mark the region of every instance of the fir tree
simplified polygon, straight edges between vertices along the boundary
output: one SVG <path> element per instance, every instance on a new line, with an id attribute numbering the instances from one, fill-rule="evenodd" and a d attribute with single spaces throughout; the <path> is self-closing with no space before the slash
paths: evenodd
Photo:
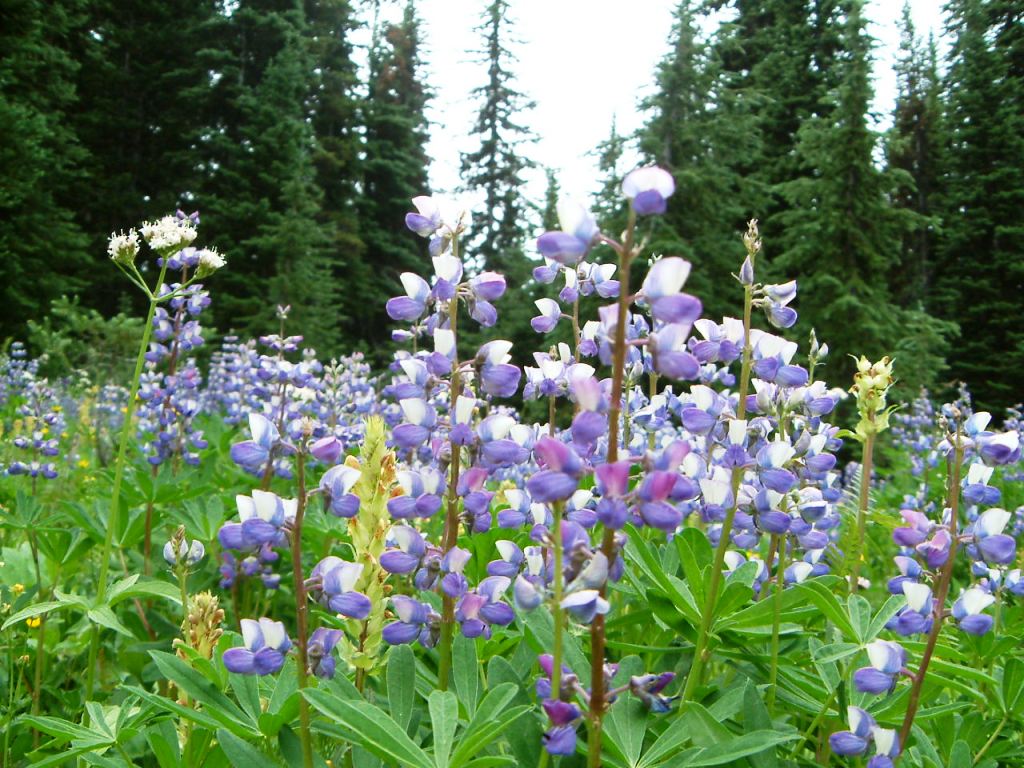
<path id="1" fill-rule="evenodd" d="M 902 306 L 924 306 L 930 282 L 938 222 L 936 215 L 936 196 L 944 167 L 942 125 L 941 84 L 938 74 L 936 47 L 932 38 L 925 47 L 915 33 L 909 4 L 904 4 L 902 17 L 900 50 L 896 66 L 898 91 L 893 123 L 886 140 L 886 160 L 895 185 L 892 200 L 896 207 L 916 214 L 902 241 L 898 266 L 893 272 L 891 284 L 895 300 Z"/>
<path id="2" fill-rule="evenodd" d="M 549 231 L 561 229 L 558 217 L 557 208 L 560 193 L 560 189 L 555 170 L 551 168 L 545 168 L 546 184 L 544 203 L 541 216 L 541 223 L 543 231 Z"/>
<path id="3" fill-rule="evenodd" d="M 484 40 L 481 63 L 486 65 L 487 81 L 471 92 L 481 105 L 471 134 L 479 143 L 477 150 L 462 155 L 462 174 L 464 186 L 481 194 L 483 203 L 474 213 L 472 225 L 467 237 L 466 254 L 477 268 L 497 271 L 505 276 L 510 294 L 521 296 L 526 291 L 525 299 L 499 305 L 502 336 L 513 341 L 516 351 L 521 352 L 535 342 L 535 335 L 528 323 L 533 311 L 531 277 L 533 264 L 525 253 L 528 205 L 523 197 L 524 173 L 534 165 L 523 153 L 524 145 L 533 140 L 532 133 L 516 119 L 534 106 L 515 86 L 512 70 L 516 60 L 510 49 L 512 24 L 507 0 L 492 0 L 483 13 L 481 25 L 477 28 Z"/>
<path id="4" fill-rule="evenodd" d="M 88 260 L 87 243 L 64 196 L 84 155 L 66 116 L 74 105 L 76 65 L 66 50 L 65 38 L 79 25 L 80 2 L 21 0 L 6 4 L 0 14 L 0 175 L 3 179 L 0 200 L 0 332 L 5 336 L 24 333 L 25 320 L 47 313 L 51 301 L 81 286 Z M 106 257 L 102 250 L 94 256 L 97 261 Z"/>
<path id="5" fill-rule="evenodd" d="M 1024 366 L 1024 329 L 1019 319 L 1021 293 L 1024 288 L 1024 231 L 1020 213 L 1024 206 L 1024 43 L 1019 4 L 1002 0 L 955 0 L 947 4 L 948 31 L 954 38 L 946 84 L 948 108 L 946 118 L 950 134 L 950 161 L 943 196 L 944 232 L 938 255 L 935 311 L 959 323 L 963 333 L 950 361 L 953 375 L 968 382 L 978 406 L 996 411 L 1021 400 L 1020 372 Z"/>
<path id="6" fill-rule="evenodd" d="M 411 198 L 429 193 L 427 178 L 427 121 L 424 114 L 428 94 L 420 78 L 419 26 L 413 3 L 409 1 L 399 24 L 375 24 L 370 53 L 368 94 L 363 111 L 365 130 L 365 156 L 363 162 L 363 180 L 359 208 L 361 234 L 367 251 L 348 280 L 362 288 L 351 311 L 361 337 L 374 350 L 384 351 L 392 324 L 384 309 L 387 299 L 396 294 L 400 274 L 405 271 L 423 272 L 425 245 L 404 226 L 404 215 L 412 209 Z"/>

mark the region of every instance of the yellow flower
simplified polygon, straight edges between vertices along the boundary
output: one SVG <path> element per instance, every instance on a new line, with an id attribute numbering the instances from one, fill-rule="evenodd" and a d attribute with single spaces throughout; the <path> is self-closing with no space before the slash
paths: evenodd
<path id="1" fill-rule="evenodd" d="M 78 466 L 83 469 L 88 468 L 90 464 L 88 460 L 83 458 L 78 461 Z"/>
<path id="2" fill-rule="evenodd" d="M 41 618 L 37 616 L 26 619 L 26 623 L 29 628 L 34 629 L 39 627 L 41 623 Z"/>
<path id="3" fill-rule="evenodd" d="M 13 594 L 18 595 L 22 594 L 25 589 L 24 585 L 20 583 L 16 583 L 12 585 L 11 590 Z"/>

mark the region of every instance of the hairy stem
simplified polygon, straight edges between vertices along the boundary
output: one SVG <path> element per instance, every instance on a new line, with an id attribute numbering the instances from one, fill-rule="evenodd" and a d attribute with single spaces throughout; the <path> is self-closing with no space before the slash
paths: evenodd
<path id="1" fill-rule="evenodd" d="M 114 533 L 118 526 L 121 487 L 123 479 L 129 440 L 132 434 L 132 424 L 136 408 L 141 375 L 151 337 L 157 301 L 153 293 L 147 291 L 149 295 L 149 308 L 137 357 L 120 438 L 118 453 L 115 459 L 115 471 L 112 489 L 111 504 L 103 546 L 101 552 L 100 572 L 97 581 L 97 593 L 96 604 L 102 604 L 106 596 L 108 573 Z M 99 625 L 94 623 L 92 627 L 86 679 L 86 700 L 91 700 L 93 696 L 99 647 Z M 165 259 L 156 283 L 157 289 L 163 282 L 167 268 Z"/>
<path id="2" fill-rule="evenodd" d="M 459 529 L 458 502 L 457 487 L 460 473 L 461 451 L 460 447 L 450 443 L 451 458 L 447 505 L 442 543 L 442 551 L 446 554 L 457 545 Z M 439 658 L 438 675 L 438 688 L 443 691 L 447 690 L 451 668 L 455 615 L 455 600 L 446 594 L 442 594 L 442 605 L 441 630 L 438 645 Z M 453 419 L 461 385 L 460 381 L 457 339 L 458 296 L 450 300 L 448 310 L 451 331 L 455 340 L 455 348 L 451 371 L 450 394 L 450 415 Z M 453 240 L 453 249 L 457 256 L 456 244 Z"/>
<path id="3" fill-rule="evenodd" d="M 308 664 L 307 652 L 308 638 L 308 603 L 302 564 L 301 533 L 306 503 L 305 470 L 305 455 L 304 450 L 298 453 L 296 462 L 298 494 L 295 518 L 292 533 L 291 548 L 296 606 L 296 616 L 298 651 L 296 658 L 298 687 L 300 691 L 306 687 Z M 300 734 L 305 768 L 312 768 L 313 764 L 309 705 L 305 698 L 300 695 Z"/>
<path id="4" fill-rule="evenodd" d="M 779 556 L 776 573 L 776 584 L 773 596 L 773 618 L 771 642 L 771 657 L 769 677 L 769 687 L 766 705 L 770 716 L 774 713 L 777 688 L 780 624 L 781 624 L 782 598 L 785 581 L 786 553 L 785 540 L 778 536 L 773 536 Z"/>
<path id="5" fill-rule="evenodd" d="M 619 268 L 620 286 L 618 299 L 613 358 L 612 387 L 610 398 L 607 462 L 612 464 L 618 460 L 619 442 L 619 421 L 622 409 L 623 383 L 625 372 L 626 328 L 630 298 L 630 269 L 633 256 L 636 216 L 631 207 L 624 240 L 619 253 Z M 604 674 L 605 652 L 605 616 L 598 614 L 591 624 L 591 694 L 589 710 L 588 759 L 588 768 L 599 768 L 601 764 L 602 729 L 606 703 Z M 615 531 L 605 527 L 601 549 L 607 558 L 610 568 L 615 556 Z M 600 588 L 601 597 L 606 597 L 607 583 Z"/>
<path id="6" fill-rule="evenodd" d="M 864 560 L 864 545 L 866 530 L 866 519 L 870 498 L 869 493 L 873 467 L 873 454 L 875 438 L 874 432 L 868 432 L 863 443 L 862 454 L 861 483 L 857 519 L 857 532 L 855 556 L 852 566 L 849 583 L 850 594 L 854 594 L 858 591 L 861 567 Z"/>
<path id="7" fill-rule="evenodd" d="M 701 614 L 701 622 L 695 647 L 693 660 L 682 695 L 682 702 L 691 700 L 701 677 L 708 652 L 707 647 L 714 618 L 714 611 L 722 578 L 725 555 L 731 540 L 731 531 L 739 503 L 739 490 L 744 472 L 742 466 L 732 469 L 732 484 L 733 502 L 729 507 L 722 525 L 710 576 L 710 582 Z M 753 297 L 751 285 L 744 287 L 744 332 L 739 397 L 737 407 L 737 418 L 743 420 L 746 416 L 746 403 L 750 379 L 752 354 L 750 336 Z M 680 713 L 685 709 L 680 707 Z"/>
<path id="8" fill-rule="evenodd" d="M 959 428 L 954 440 L 954 450 L 949 476 L 947 505 L 950 509 L 950 530 L 951 542 L 948 558 L 943 566 L 934 592 L 933 613 L 933 623 L 919 667 L 914 676 L 905 716 L 900 733 L 900 743 L 905 749 L 919 704 L 923 685 L 945 617 L 945 607 L 958 547 L 958 514 L 960 490 L 961 466 L 965 452 Z"/>

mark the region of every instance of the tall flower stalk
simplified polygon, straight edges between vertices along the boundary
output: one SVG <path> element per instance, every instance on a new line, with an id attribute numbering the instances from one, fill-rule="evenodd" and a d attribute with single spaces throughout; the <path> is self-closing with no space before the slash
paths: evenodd
<path id="1" fill-rule="evenodd" d="M 149 287 L 135 263 L 139 250 L 139 233 L 132 231 L 125 235 L 113 235 L 109 241 L 108 252 L 113 262 L 129 280 L 145 293 L 149 306 L 131 383 L 117 454 L 115 458 L 110 510 L 101 556 L 97 587 L 96 604 L 102 604 L 107 594 L 109 568 L 114 532 L 119 526 L 120 498 L 129 441 L 133 433 L 133 420 L 136 409 L 141 376 L 153 331 L 153 321 L 158 305 L 180 295 L 193 281 L 211 274 L 225 264 L 221 256 L 212 250 L 193 251 L 187 258 L 197 267 L 194 277 L 175 290 L 161 294 L 160 290 L 172 262 L 195 238 L 198 215 L 186 216 L 179 211 L 175 216 L 167 216 L 157 222 L 145 224 L 142 228 L 142 236 L 159 257 L 160 270 L 154 288 Z M 93 623 L 86 675 L 86 700 L 91 700 L 93 695 L 99 646 L 99 625 Z"/>
<path id="2" fill-rule="evenodd" d="M 952 444 L 947 491 L 947 505 L 950 511 L 949 531 L 950 541 L 948 556 L 939 574 L 939 578 L 934 590 L 932 625 L 921 661 L 914 675 L 905 715 L 900 732 L 899 744 L 906 744 L 918 709 L 922 689 L 946 615 L 946 600 L 949 592 L 959 541 L 958 526 L 961 474 L 965 448 L 959 423 L 951 440 Z"/>
<path id="3" fill-rule="evenodd" d="M 725 558 L 731 539 L 731 533 L 740 498 L 739 491 L 744 472 L 744 467 L 734 467 L 731 474 L 732 503 L 727 510 L 716 549 L 710 576 L 710 581 L 701 613 L 701 621 L 694 650 L 694 656 L 682 695 L 684 702 L 692 699 L 701 678 L 708 653 L 707 647 L 714 618 L 714 612 L 721 583 Z M 743 338 L 742 357 L 736 417 L 741 422 L 745 420 L 752 364 L 751 327 L 753 303 L 753 274 L 761 244 L 756 220 L 751 220 L 743 239 L 747 255 L 739 278 L 744 288 Z"/>
<path id="4" fill-rule="evenodd" d="M 634 239 L 636 223 L 636 211 L 631 207 L 622 245 L 613 245 L 619 256 L 619 269 L 620 289 L 618 297 L 613 355 L 612 386 L 610 398 L 607 463 L 618 462 L 619 450 L 619 422 L 622 410 L 623 386 L 625 374 L 626 332 L 630 299 L 630 272 L 635 251 Z M 601 752 L 603 721 L 605 710 L 605 615 L 597 614 L 591 624 L 591 669 L 590 728 L 588 736 L 588 765 L 592 768 L 598 768 L 601 764 Z M 610 564 L 615 556 L 615 530 L 606 526 L 600 548 Z M 606 598 L 607 584 L 600 587 L 600 598 Z M 554 666 L 555 676 L 560 675 L 560 667 Z M 556 569 L 556 583 L 560 575 Z"/>
<path id="5" fill-rule="evenodd" d="M 860 418 L 856 428 L 855 436 L 862 444 L 862 456 L 856 534 L 849 584 L 850 593 L 855 594 L 859 587 L 860 572 L 864 558 L 864 543 L 866 532 L 866 521 L 870 498 L 870 486 L 873 468 L 873 455 L 876 436 L 888 427 L 888 421 L 891 410 L 886 408 L 886 395 L 894 380 L 892 374 L 892 363 L 887 356 L 873 364 L 862 356 L 857 362 L 857 371 L 851 392 L 856 395 Z"/>
<path id="6" fill-rule="evenodd" d="M 307 685 L 308 666 L 308 602 L 302 562 L 302 527 L 307 498 L 305 476 L 306 445 L 301 444 L 296 459 L 297 501 L 290 545 L 291 548 L 296 608 L 297 648 L 296 660 L 297 666 L 297 682 L 300 693 Z M 310 726 L 310 714 L 308 701 L 300 694 L 300 734 L 305 768 L 313 768 L 313 759 Z"/>

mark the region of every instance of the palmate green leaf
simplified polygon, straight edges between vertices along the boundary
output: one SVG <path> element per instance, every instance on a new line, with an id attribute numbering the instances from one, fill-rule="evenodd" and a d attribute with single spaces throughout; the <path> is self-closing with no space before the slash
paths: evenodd
<path id="1" fill-rule="evenodd" d="M 639 760 L 645 736 L 648 711 L 647 707 L 633 696 L 620 696 L 607 713 L 604 726 L 604 736 L 615 748 L 628 766 L 635 766 Z M 628 656 L 620 662 L 619 670 L 613 683 L 613 687 L 620 685 L 632 676 L 643 673 L 643 662 L 636 656 Z"/>
<path id="2" fill-rule="evenodd" d="M 796 586 L 792 591 L 801 593 L 806 600 L 814 604 L 825 618 L 836 626 L 848 640 L 859 642 L 860 638 L 857 630 L 851 622 L 847 613 L 834 594 L 819 580 L 808 580 Z"/>
<path id="3" fill-rule="evenodd" d="M 258 724 L 243 711 L 210 681 L 173 654 L 159 651 L 151 651 L 150 655 L 160 672 L 168 679 L 175 683 L 190 699 L 203 705 L 206 713 L 224 727 L 241 737 L 256 737 L 260 735 Z"/>
<path id="4" fill-rule="evenodd" d="M 218 729 L 217 734 L 218 741 L 233 768 L 279 768 L 280 764 L 270 758 L 258 749 L 243 739 L 224 729 Z"/>
<path id="5" fill-rule="evenodd" d="M 407 731 L 412 714 L 416 692 L 415 686 L 416 668 L 415 654 L 407 644 L 392 646 L 388 654 L 386 676 L 388 704 L 391 716 L 403 731 Z"/>
<path id="6" fill-rule="evenodd" d="M 1002 711 L 1009 716 L 1015 717 L 1024 712 L 1024 661 L 1018 658 L 1010 658 L 1003 667 L 1003 675 L 1000 688 L 1001 704 Z"/>
<path id="7" fill-rule="evenodd" d="M 504 682 L 494 687 L 482 700 L 474 718 L 470 722 L 461 736 L 448 764 L 450 768 L 458 768 L 468 763 L 486 746 L 495 743 L 502 734 L 533 707 L 526 705 L 508 707 L 519 691 L 518 686 L 511 682 Z"/>
<path id="8" fill-rule="evenodd" d="M 62 742 L 77 741 L 79 746 L 89 743 L 95 746 L 103 746 L 113 743 L 112 735 L 98 731 L 58 717 L 26 715 L 20 719 L 28 723 L 38 730 L 49 735 Z"/>
<path id="9" fill-rule="evenodd" d="M 431 731 L 433 739 L 434 762 L 437 768 L 447 768 L 452 745 L 458 724 L 458 709 L 459 701 L 455 694 L 449 691 L 433 691 L 428 700 L 428 705 L 431 721 Z"/>
<path id="10" fill-rule="evenodd" d="M 906 600 L 905 596 L 897 596 L 893 595 L 885 602 L 872 619 L 867 631 L 863 640 L 865 644 L 870 642 L 877 638 L 885 627 L 886 623 L 896 615 L 902 607 L 906 606 Z"/>
<path id="11" fill-rule="evenodd" d="M 342 700 L 325 691 L 314 689 L 304 689 L 301 694 L 321 713 L 340 726 L 349 740 L 381 758 L 412 768 L 435 768 L 435 764 L 426 752 L 413 742 L 393 719 L 378 708 L 366 702 L 354 702 Z"/>
<path id="12" fill-rule="evenodd" d="M 777 745 L 796 740 L 798 736 L 794 733 L 780 733 L 774 730 L 758 730 L 703 748 L 691 756 L 668 763 L 668 766 L 682 768 L 702 768 L 706 766 L 714 766 L 723 765 L 773 749 Z"/>
<path id="13" fill-rule="evenodd" d="M 696 754 L 699 750 L 694 749 L 683 752 L 683 747 L 690 739 L 690 734 L 684 729 L 670 724 L 643 755 L 637 764 L 637 768 L 655 768 L 671 758 L 680 755 L 680 764 L 685 765 L 685 761 L 689 756 Z"/>
<path id="14" fill-rule="evenodd" d="M 458 695 L 458 703 L 462 704 L 469 719 L 475 714 L 480 688 L 480 668 L 477 656 L 476 641 L 459 633 L 454 639 L 452 653 L 452 672 L 455 690 Z"/>
<path id="15" fill-rule="evenodd" d="M 856 631 L 858 641 L 862 643 L 867 642 L 867 637 L 871 623 L 871 608 L 870 604 L 863 596 L 854 594 L 849 596 L 847 603 L 847 609 L 851 624 Z"/>

